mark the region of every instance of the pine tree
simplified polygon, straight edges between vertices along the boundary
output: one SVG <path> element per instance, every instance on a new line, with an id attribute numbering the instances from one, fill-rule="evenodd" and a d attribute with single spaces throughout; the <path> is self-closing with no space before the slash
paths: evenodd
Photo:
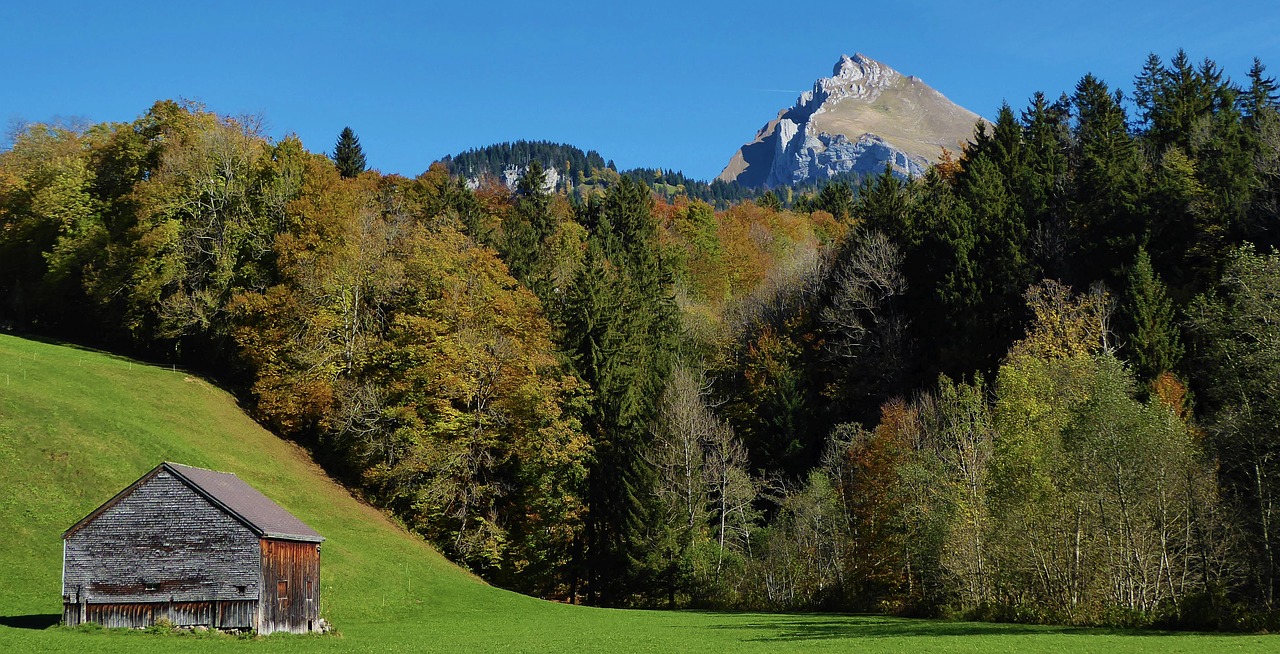
<path id="1" fill-rule="evenodd" d="M 339 172 L 343 178 L 353 178 L 366 170 L 366 159 L 361 147 L 359 140 L 352 129 L 348 126 L 343 129 L 338 138 L 332 158 Z"/>
<path id="2" fill-rule="evenodd" d="M 1009 104 L 1004 103 L 999 110 L 990 143 L 989 155 L 992 161 L 1003 175 L 1011 188 L 1018 188 L 1023 171 L 1024 156 L 1022 141 L 1022 128 Z"/>
<path id="3" fill-rule="evenodd" d="M 756 199 L 756 205 L 775 211 L 782 211 L 782 203 L 775 191 L 769 190 Z"/>
<path id="4" fill-rule="evenodd" d="M 1017 303 L 1023 291 L 1033 280 L 1026 256 L 1027 230 L 1021 208 L 1009 191 L 1009 183 L 991 157 L 983 153 L 966 162 L 964 170 L 957 179 L 958 211 L 955 217 L 968 223 L 966 232 L 973 235 L 973 248 L 968 257 L 975 265 L 969 270 L 958 269 L 942 286 L 952 298 L 951 315 L 958 325 L 956 344 L 965 357 L 965 369 L 993 370 L 1000 356 L 1017 333 L 1022 317 Z M 992 141 L 991 146 L 997 150 L 1008 146 Z"/>
<path id="5" fill-rule="evenodd" d="M 1157 103 L 1161 101 L 1166 91 L 1167 81 L 1169 75 L 1160 57 L 1154 53 L 1150 53 L 1141 73 L 1135 79 L 1134 101 L 1139 111 L 1139 116 L 1141 123 L 1146 129 L 1150 130 L 1158 110 Z"/>
<path id="6" fill-rule="evenodd" d="M 814 208 L 828 212 L 838 220 L 847 221 L 852 212 L 854 201 L 853 189 L 846 181 L 834 181 L 825 185 L 818 194 L 813 204 Z"/>
<path id="7" fill-rule="evenodd" d="M 543 166 L 535 159 L 529 165 L 517 184 L 515 210 L 509 213 L 502 223 L 503 235 L 499 249 L 513 276 L 546 302 L 549 292 L 549 266 L 553 263 L 545 242 L 555 229 L 555 220 L 551 210 L 551 196 L 545 190 L 546 175 Z"/>

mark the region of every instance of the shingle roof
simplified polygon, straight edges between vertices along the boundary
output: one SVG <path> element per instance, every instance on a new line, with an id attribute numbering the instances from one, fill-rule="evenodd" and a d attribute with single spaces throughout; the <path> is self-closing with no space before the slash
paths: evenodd
<path id="1" fill-rule="evenodd" d="M 162 466 L 226 509 L 264 537 L 293 540 L 321 542 L 324 538 L 300 520 L 234 474 L 193 467 L 165 461 Z"/>
<path id="2" fill-rule="evenodd" d="M 208 500 L 242 522 L 261 537 L 265 538 L 311 542 L 321 542 L 325 540 L 322 536 L 256 489 L 232 473 L 221 472 L 169 462 L 163 462 L 67 530 L 62 537 L 68 537 L 93 520 L 145 482 L 163 470 L 172 474 Z"/>

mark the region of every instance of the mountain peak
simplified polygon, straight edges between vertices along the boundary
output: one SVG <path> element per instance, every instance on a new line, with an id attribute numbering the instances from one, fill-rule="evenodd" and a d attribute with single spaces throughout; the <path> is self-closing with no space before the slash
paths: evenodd
<path id="1" fill-rule="evenodd" d="M 852 55 L 842 54 L 832 69 L 832 76 L 816 79 L 812 90 L 802 94 L 793 106 L 784 110 L 756 134 L 756 139 L 739 150 L 718 178 L 751 186 L 779 186 L 825 179 L 848 173 L 876 174 L 883 170 L 886 163 L 903 176 L 919 175 L 946 149 L 957 150 L 971 135 L 979 116 L 951 102 L 914 76 L 907 76 L 861 53 Z"/>
<path id="2" fill-rule="evenodd" d="M 861 53 L 856 53 L 852 56 L 843 53 L 834 66 L 832 76 L 836 78 L 858 79 L 866 77 L 879 77 L 883 70 L 893 74 L 898 74 L 893 69 Z"/>
<path id="3" fill-rule="evenodd" d="M 847 97 L 873 98 L 903 76 L 897 71 L 860 53 L 855 53 L 852 57 L 843 53 L 833 68 L 832 77 L 818 79 L 815 83 L 814 95 L 826 102 L 838 101 Z"/>

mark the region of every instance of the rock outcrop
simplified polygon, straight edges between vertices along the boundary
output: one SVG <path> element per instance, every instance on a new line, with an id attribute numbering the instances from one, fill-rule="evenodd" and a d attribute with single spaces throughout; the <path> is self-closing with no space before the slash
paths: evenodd
<path id="1" fill-rule="evenodd" d="M 501 174 L 498 178 L 507 189 L 514 191 L 517 187 L 520 180 L 527 170 L 527 166 L 509 165 L 503 169 Z M 548 193 L 554 193 L 560 183 L 561 175 L 555 167 L 544 167 L 545 178 L 543 185 L 543 190 Z M 465 185 L 472 190 L 478 189 L 481 185 L 481 179 L 478 175 L 465 178 Z"/>
<path id="2" fill-rule="evenodd" d="M 955 151 L 970 138 L 981 117 L 957 105 L 915 77 L 904 75 L 863 55 L 841 56 L 830 77 L 817 80 L 812 91 L 804 92 L 793 106 L 783 111 L 735 154 L 718 179 L 755 187 L 775 187 L 828 179 L 844 173 L 880 173 L 888 162 L 902 176 L 919 176 L 940 156 L 943 148 Z"/>

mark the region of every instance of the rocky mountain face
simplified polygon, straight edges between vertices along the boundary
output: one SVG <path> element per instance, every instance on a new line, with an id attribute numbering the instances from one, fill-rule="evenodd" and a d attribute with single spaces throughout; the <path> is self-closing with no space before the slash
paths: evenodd
<path id="1" fill-rule="evenodd" d="M 802 94 L 791 108 L 784 109 L 758 132 L 754 140 L 740 148 L 718 178 L 752 187 L 774 187 L 823 180 L 845 173 L 880 173 L 888 161 L 901 176 L 919 176 L 940 157 L 943 147 L 955 152 L 970 139 L 981 116 L 958 106 L 914 76 L 906 76 L 861 54 L 840 57 L 831 77 L 818 79 L 812 90 Z"/>

